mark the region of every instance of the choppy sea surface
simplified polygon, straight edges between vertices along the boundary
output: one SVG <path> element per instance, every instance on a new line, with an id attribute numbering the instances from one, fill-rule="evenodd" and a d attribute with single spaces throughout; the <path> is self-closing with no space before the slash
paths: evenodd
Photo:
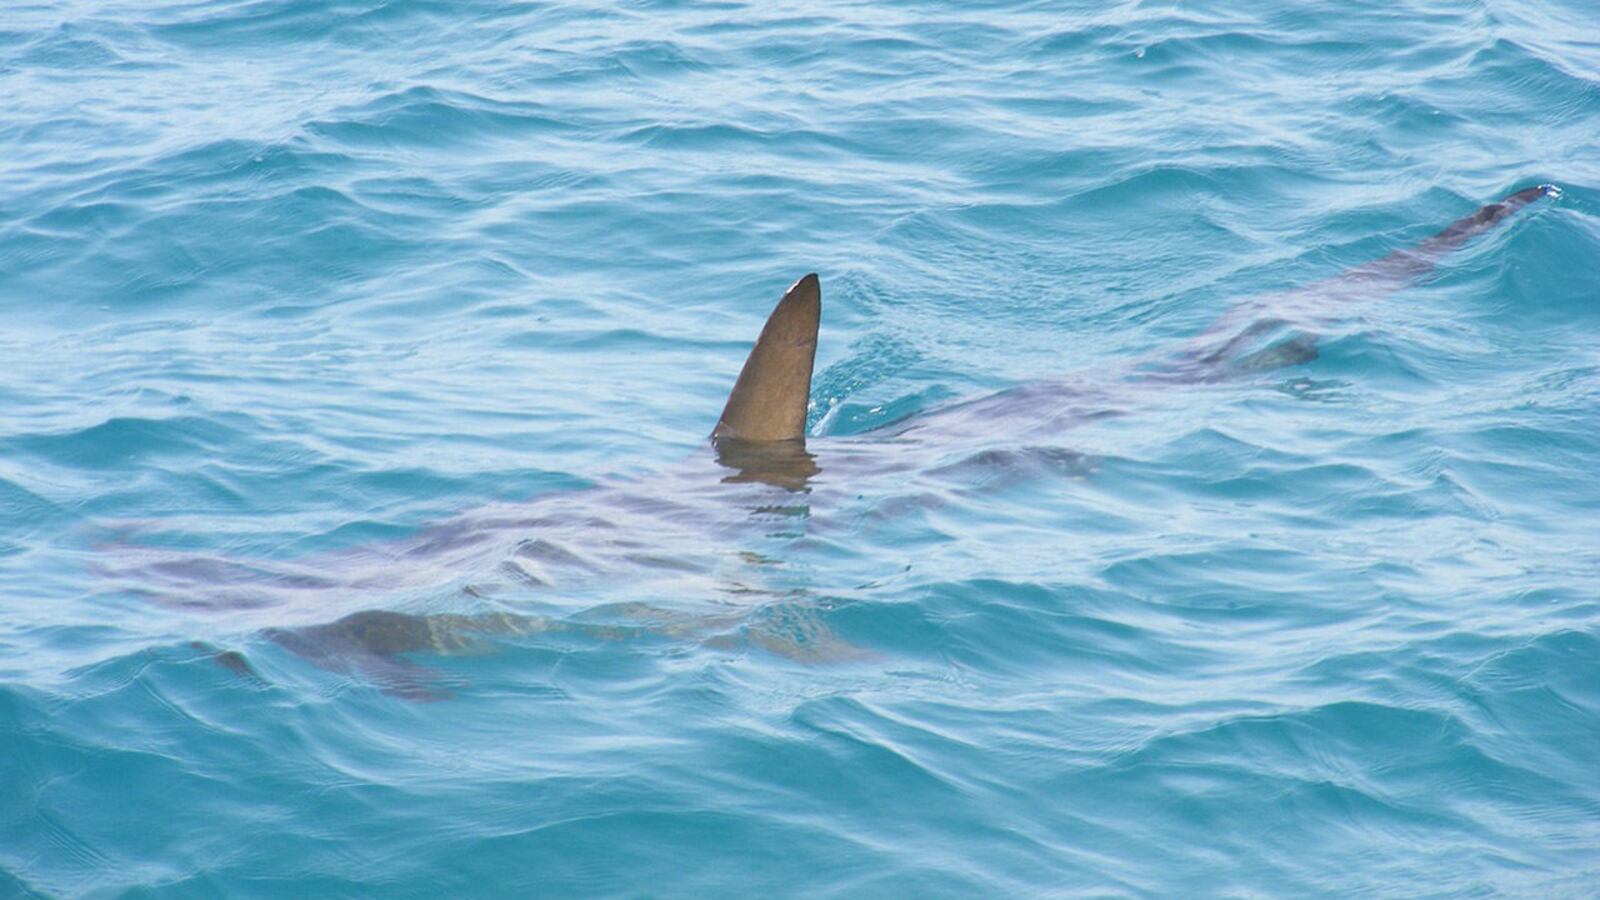
<path id="1" fill-rule="evenodd" d="M 8 0 L 0 11 L 0 897 L 1385 895 L 1594 897 L 1600 879 L 1600 25 L 1589 0 L 1023 3 Z M 824 319 L 811 412 L 813 471 L 768 480 L 717 464 L 703 441 L 772 302 L 806 271 L 822 275 Z M 1563 189 L 1444 259 L 1428 277 L 1353 302 L 1287 293 L 1406 247 L 1513 190 L 1548 181 Z M 1136 374 L 1249 300 L 1266 320 L 1284 295 L 1297 301 L 1269 336 L 1316 340 L 1317 357 L 1187 383 Z M 1030 421 L 1004 398 L 1061 389 L 1071 408 Z M 961 429 L 904 430 L 950 404 L 1011 388 L 999 401 L 958 408 Z"/>

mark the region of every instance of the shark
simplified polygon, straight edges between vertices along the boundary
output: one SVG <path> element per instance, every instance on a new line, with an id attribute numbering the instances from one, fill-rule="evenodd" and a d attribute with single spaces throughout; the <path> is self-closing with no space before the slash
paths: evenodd
<path id="1" fill-rule="evenodd" d="M 178 606 L 247 610 L 314 609 L 309 622 L 264 624 L 255 634 L 319 668 L 363 678 L 406 700 L 436 700 L 451 694 L 424 658 L 486 652 L 501 640 L 537 635 L 585 640 L 689 639 L 713 647 L 758 649 L 805 661 L 851 659 L 867 653 L 832 634 L 817 598 L 803 588 L 763 585 L 739 573 L 774 569 L 779 563 L 745 552 L 731 575 L 708 549 L 709 564 L 660 553 L 649 538 L 677 534 L 673 547 L 724 547 L 743 520 L 758 519 L 769 529 L 803 531 L 817 491 L 861 478 L 952 465 L 996 469 L 1037 464 L 1092 473 L 1092 460 L 1054 443 L 1061 433 L 1135 410 L 1152 391 L 1233 380 L 1316 360 L 1319 335 L 1349 304 L 1379 298 L 1427 277 L 1445 257 L 1542 198 L 1560 196 L 1557 186 L 1544 184 L 1515 191 L 1464 216 L 1423 241 L 1296 290 L 1240 303 L 1178 348 L 1127 361 L 1120 371 L 1040 381 L 934 408 L 849 437 L 811 437 L 806 428 L 822 313 L 822 283 L 816 272 L 802 276 L 785 291 L 764 322 L 701 452 L 644 482 L 624 480 L 457 518 L 395 543 L 345 552 L 330 560 L 266 563 L 168 554 L 136 566 L 141 586 Z M 574 613 L 556 604 L 531 610 L 519 599 L 554 590 L 566 579 L 620 571 L 651 574 L 657 581 L 737 598 L 705 609 L 686 610 L 640 601 L 597 604 Z M 292 602 L 303 596 L 351 598 L 357 604 L 382 591 L 439 593 L 439 572 L 474 572 L 453 594 L 489 605 L 474 611 L 356 608 L 332 618 L 321 603 Z M 260 679 L 244 652 L 197 641 L 194 647 L 240 677 Z M 711 496 L 733 496 L 744 514 L 698 523 Z M 996 434 L 1007 436 L 1012 449 L 995 449 Z M 950 447 L 973 449 L 953 464 Z"/>

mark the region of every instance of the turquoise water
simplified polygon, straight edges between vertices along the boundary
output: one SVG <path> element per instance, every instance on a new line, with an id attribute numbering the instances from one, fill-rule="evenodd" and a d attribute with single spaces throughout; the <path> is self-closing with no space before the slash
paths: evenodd
<path id="1" fill-rule="evenodd" d="M 1284 895 L 1595 896 L 1600 879 L 1600 465 L 1600 27 L 1587 0 L 1341 2 L 572 4 L 415 0 L 22 3 L 0 12 L 0 896 L 801 896 Z M 771 303 L 805 271 L 822 274 L 824 313 L 805 485 L 727 481 L 702 442 Z M 1202 383 L 1160 383 L 1127 375 L 1251 298 L 1317 339 L 1318 359 Z M 1508 191 L 1545 181 L 1564 189 L 1450 256 L 1428 279 L 1355 302 L 1283 295 L 1418 241 Z M 952 401 L 1064 378 L 1083 409 L 1030 418 L 1024 392 L 919 420 Z"/>

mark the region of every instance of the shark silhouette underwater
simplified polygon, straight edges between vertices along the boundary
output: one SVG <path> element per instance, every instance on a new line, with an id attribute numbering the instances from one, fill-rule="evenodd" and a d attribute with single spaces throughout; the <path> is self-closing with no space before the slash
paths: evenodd
<path id="1" fill-rule="evenodd" d="M 162 558 L 143 570 L 165 580 L 178 605 L 275 608 L 291 595 L 362 597 L 409 583 L 400 572 L 433 573 L 452 565 L 479 570 L 488 564 L 516 589 L 549 590 L 553 571 L 674 569 L 674 561 L 652 554 L 650 543 L 625 534 L 631 521 L 656 537 L 690 519 L 710 492 L 745 489 L 750 512 L 780 518 L 815 486 L 869 472 L 917 469 L 940 457 L 917 449 L 965 444 L 988 448 L 995 433 L 1026 440 L 1125 413 L 1138 393 L 1162 386 L 1224 381 L 1315 360 L 1318 328 L 1332 321 L 1338 306 L 1396 291 L 1430 273 L 1445 256 L 1542 197 L 1560 195 L 1555 186 L 1540 184 L 1483 206 L 1420 243 L 1303 288 L 1239 306 L 1175 352 L 1133 363 L 1120 377 L 1085 386 L 1081 381 L 1043 381 L 930 410 L 859 435 L 807 442 L 806 423 L 821 315 L 821 285 L 817 274 L 804 275 L 785 292 L 762 328 L 702 453 L 646 484 L 632 482 L 547 496 L 522 507 L 450 521 L 357 561 L 322 567 L 252 565 L 216 558 Z M 756 647 L 798 659 L 838 659 L 862 652 L 835 638 L 804 591 L 763 590 L 736 583 L 731 589 L 763 601 L 688 613 L 641 602 L 611 603 L 576 614 L 503 611 L 414 613 L 362 607 L 332 621 L 266 625 L 256 633 L 321 668 L 361 676 L 391 694 L 419 701 L 448 696 L 435 671 L 414 657 L 490 650 L 496 637 L 567 633 L 593 639 L 658 638 L 699 641 L 708 646 Z M 194 646 L 242 677 L 259 678 L 242 653 L 197 642 Z M 970 459 L 1005 464 L 1004 454 L 985 448 Z M 493 590 L 471 583 L 459 589 L 474 597 L 492 596 Z M 570 542 L 600 545 L 606 552 L 574 552 Z M 704 527 L 712 543 L 726 536 Z"/>

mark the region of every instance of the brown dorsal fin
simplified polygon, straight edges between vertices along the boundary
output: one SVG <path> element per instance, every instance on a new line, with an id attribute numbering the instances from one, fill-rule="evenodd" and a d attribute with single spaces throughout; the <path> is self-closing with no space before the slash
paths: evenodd
<path id="1" fill-rule="evenodd" d="M 750 441 L 774 441 L 803 439 L 820 317 L 820 286 L 817 274 L 808 274 L 791 286 L 770 315 L 740 373 L 712 436 L 737 438 Z"/>

